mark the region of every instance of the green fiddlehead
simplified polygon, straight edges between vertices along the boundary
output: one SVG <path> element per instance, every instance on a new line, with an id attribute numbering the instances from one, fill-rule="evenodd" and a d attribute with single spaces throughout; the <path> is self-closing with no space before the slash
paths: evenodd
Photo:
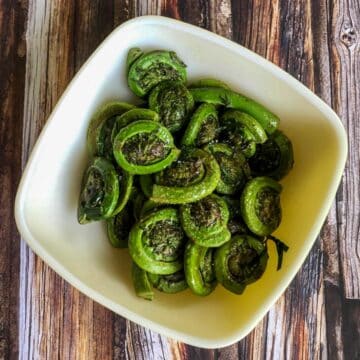
<path id="1" fill-rule="evenodd" d="M 214 259 L 215 249 L 201 246 L 189 241 L 186 246 L 184 258 L 184 269 L 187 283 L 194 294 L 202 296 L 209 295 L 215 288 L 217 284 L 214 263 Z"/>
<path id="2" fill-rule="evenodd" d="M 154 295 L 151 284 L 148 277 L 148 273 L 137 265 L 134 261 L 132 264 L 132 277 L 134 289 L 137 296 L 143 298 L 147 300 L 153 300 Z"/>
<path id="3" fill-rule="evenodd" d="M 204 149 L 212 154 L 218 162 L 221 172 L 221 176 L 216 188 L 216 192 L 223 194 L 234 194 L 240 192 L 250 177 L 250 169 L 245 157 L 243 156 L 241 152 L 232 150 L 231 147 L 225 144 L 216 143 L 207 145 Z"/>
<path id="4" fill-rule="evenodd" d="M 131 203 L 128 203 L 122 211 L 115 216 L 112 217 L 106 221 L 107 225 L 107 232 L 108 238 L 112 246 L 118 248 L 128 248 L 128 241 L 129 233 L 134 222 Z"/>
<path id="5" fill-rule="evenodd" d="M 207 152 L 201 149 L 194 148 L 187 151 L 183 150 L 179 160 L 175 162 L 168 168 L 155 175 L 155 183 L 150 176 L 145 176 L 140 178 L 141 185 L 144 192 L 150 199 L 157 203 L 178 204 L 193 202 L 197 201 L 211 194 L 215 189 L 220 178 L 220 171 L 219 166 L 213 156 Z"/>
<path id="6" fill-rule="evenodd" d="M 149 109 L 135 108 L 125 112 L 121 115 L 116 117 L 113 127 L 111 135 L 111 139 L 112 143 L 113 143 L 116 136 L 122 128 L 135 121 L 142 120 L 150 120 L 155 122 L 159 122 L 159 115 L 155 112 Z"/>
<path id="7" fill-rule="evenodd" d="M 293 166 L 294 162 L 293 149 L 291 141 L 287 138 L 285 134 L 278 130 L 264 143 L 257 145 L 257 149 L 255 155 L 248 161 L 252 172 L 256 176 L 267 176 L 276 180 L 280 180 L 289 173 Z"/>
<path id="8" fill-rule="evenodd" d="M 266 177 L 258 177 L 249 181 L 246 185 L 242 193 L 240 201 L 242 216 L 248 228 L 255 234 L 261 236 L 267 236 L 277 229 L 281 221 L 281 215 L 280 194 L 283 187 L 273 179 Z"/>
<path id="9" fill-rule="evenodd" d="M 118 176 L 112 163 L 104 158 L 96 157 L 92 161 L 86 170 L 83 177 L 78 208 L 78 220 L 81 225 L 91 221 L 105 219 L 111 217 L 118 201 L 119 193 L 119 187 Z"/>
<path id="10" fill-rule="evenodd" d="M 268 256 L 266 244 L 249 235 L 234 235 L 228 243 L 226 243 L 216 250 L 215 255 L 215 269 L 217 280 L 227 289 L 236 294 L 241 294 L 247 285 L 259 279 L 264 272 L 267 264 Z"/>
<path id="11" fill-rule="evenodd" d="M 267 136 L 261 125 L 251 116 L 237 110 L 228 110 L 222 115 L 220 123 L 221 129 L 219 137 L 221 141 L 225 142 L 242 151 L 245 156 L 249 158 L 255 154 L 256 150 L 256 143 L 263 143 L 267 140 Z"/>
<path id="12" fill-rule="evenodd" d="M 237 109 L 250 115 L 256 119 L 266 132 L 268 134 L 272 134 L 277 129 L 279 122 L 279 118 L 263 106 L 252 99 L 228 89 L 217 87 L 205 87 L 203 88 L 193 88 L 189 90 L 193 96 L 195 102 L 202 102 L 211 103 L 217 105 L 221 105 L 230 108 Z"/>
<path id="13" fill-rule="evenodd" d="M 196 110 L 193 114 L 187 126 L 184 134 L 180 143 L 184 146 L 190 146 L 199 147 L 208 143 L 216 138 L 219 126 L 217 111 L 214 105 L 210 104 L 201 104 Z"/>
<path id="14" fill-rule="evenodd" d="M 177 82 L 166 81 L 159 84 L 151 91 L 149 98 L 149 107 L 160 115 L 160 122 L 173 133 L 181 129 L 185 124 L 194 106 L 194 102 L 191 94 L 184 84 Z"/>
<path id="15" fill-rule="evenodd" d="M 136 60 L 140 58 L 144 53 L 143 52 L 140 48 L 136 47 L 135 48 L 131 48 L 128 52 L 127 58 L 126 61 L 126 72 L 128 73 L 130 69 L 130 68 Z"/>
<path id="16" fill-rule="evenodd" d="M 186 240 L 185 234 L 181 226 L 177 210 L 172 208 L 165 208 L 151 213 L 143 218 L 141 218 L 139 222 L 135 224 L 131 230 L 129 238 L 129 251 L 132 258 L 137 265 L 143 269 L 151 273 L 165 275 L 172 274 L 183 268 L 183 250 Z"/>
<path id="17" fill-rule="evenodd" d="M 228 241 L 230 239 L 231 235 L 227 227 L 229 217 L 229 213 L 226 202 L 220 197 L 214 194 L 212 194 L 201 200 L 196 202 L 181 205 L 180 210 L 180 216 L 182 225 L 186 235 L 198 245 L 206 247 L 217 247 Z"/>
<path id="18" fill-rule="evenodd" d="M 113 160 L 111 133 L 117 116 L 122 114 L 127 111 L 134 108 L 136 106 L 123 102 L 114 101 L 106 104 L 97 111 L 92 118 L 89 125 L 87 135 L 87 145 L 90 155 L 105 157 L 110 160 Z"/>
<path id="19" fill-rule="evenodd" d="M 137 96 L 142 97 L 146 95 L 157 85 L 162 82 L 167 80 L 174 81 L 178 81 L 184 83 L 186 82 L 186 66 L 177 56 L 175 52 L 169 51 L 160 51 L 156 50 L 140 56 L 134 61 L 132 63 L 128 72 L 128 84 L 130 88 Z"/>
<path id="20" fill-rule="evenodd" d="M 174 273 L 167 275 L 163 275 L 148 273 L 148 277 L 153 287 L 162 292 L 174 294 L 186 290 L 188 287 L 185 277 L 184 270 L 182 269 Z"/>
<path id="21" fill-rule="evenodd" d="M 172 136 L 166 128 L 158 123 L 146 120 L 140 120 L 132 123 L 121 129 L 119 133 L 115 137 L 113 146 L 114 156 L 118 164 L 125 170 L 132 174 L 148 174 L 156 172 L 170 165 L 178 156 L 180 151 L 175 147 Z"/>

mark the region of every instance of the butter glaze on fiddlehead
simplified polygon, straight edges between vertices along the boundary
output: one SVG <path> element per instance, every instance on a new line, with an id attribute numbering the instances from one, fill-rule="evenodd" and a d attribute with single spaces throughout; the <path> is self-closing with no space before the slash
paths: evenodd
<path id="1" fill-rule="evenodd" d="M 216 275 L 215 276 L 214 257 L 215 249 L 201 246 L 189 241 L 186 246 L 184 258 L 184 269 L 187 283 L 194 294 L 204 296 L 209 295 L 215 288 L 217 284 Z"/>
<path id="2" fill-rule="evenodd" d="M 181 129 L 185 124 L 194 106 L 193 98 L 191 94 L 184 84 L 177 82 L 165 81 L 156 86 L 151 92 L 148 100 L 150 109 L 154 110 L 159 114 L 161 123 L 173 133 Z"/>
<path id="3" fill-rule="evenodd" d="M 217 280 L 227 289 L 237 294 L 241 294 L 247 285 L 259 279 L 264 272 L 267 264 L 268 257 L 267 248 L 265 243 L 249 235 L 236 235 L 231 238 L 231 240 L 216 250 L 215 255 L 215 268 Z"/>
<path id="4" fill-rule="evenodd" d="M 147 300 L 153 300 L 154 295 L 151 284 L 148 277 L 148 273 L 137 265 L 134 261 L 132 264 L 132 278 L 135 291 L 136 295 Z"/>
<path id="5" fill-rule="evenodd" d="M 78 220 L 81 225 L 91 221 L 105 219 L 111 217 L 118 201 L 119 193 L 119 187 L 118 176 L 112 163 L 104 158 L 96 157 L 91 162 L 84 174 L 81 189 L 78 210 Z"/>
<path id="6" fill-rule="evenodd" d="M 151 273 L 165 275 L 172 274 L 183 268 L 183 249 L 186 241 L 185 234 L 181 226 L 177 210 L 172 208 L 165 208 L 149 214 L 136 223 L 131 230 L 129 238 L 129 251 L 132 258 L 139 267 Z"/>
<path id="7" fill-rule="evenodd" d="M 183 150 L 181 156 L 178 161 L 174 162 L 170 167 L 155 175 L 155 183 L 151 176 L 144 176 L 140 178 L 140 183 L 145 194 L 152 200 L 158 203 L 177 204 L 181 204 L 198 201 L 212 193 L 215 189 L 220 178 L 220 171 L 219 166 L 214 157 L 207 152 L 201 149 L 193 148 L 195 149 Z"/>
<path id="8" fill-rule="evenodd" d="M 130 67 L 128 74 L 128 84 L 130 88 L 137 96 L 142 97 L 146 95 L 157 85 L 162 82 L 167 80 L 174 81 L 178 81 L 184 83 L 186 82 L 186 66 L 177 56 L 175 52 L 169 51 L 160 51 L 156 50 L 142 55 L 135 60 Z"/>
<path id="9" fill-rule="evenodd" d="M 174 273 L 167 275 L 163 275 L 148 273 L 148 277 L 153 287 L 162 292 L 174 294 L 186 290 L 188 287 L 185 277 L 184 270 L 182 269 Z"/>
<path id="10" fill-rule="evenodd" d="M 277 129 L 279 122 L 279 118 L 263 106 L 255 101 L 245 96 L 228 89 L 212 87 L 205 87 L 203 88 L 193 88 L 189 90 L 193 96 L 195 102 L 204 102 L 227 107 L 239 110 L 248 114 L 255 118 L 261 125 L 267 134 L 272 134 Z"/>
<path id="11" fill-rule="evenodd" d="M 190 146 L 199 147 L 206 144 L 210 142 L 216 138 L 219 126 L 218 117 L 216 109 L 214 105 L 210 104 L 201 104 L 196 110 L 193 114 L 188 124 L 184 134 L 180 143 L 184 146 Z"/>
<path id="12" fill-rule="evenodd" d="M 241 152 L 232 150 L 231 147 L 225 144 L 217 143 L 208 145 L 203 148 L 213 154 L 219 165 L 221 173 L 221 177 L 216 188 L 216 192 L 223 194 L 234 194 L 239 192 L 244 186 L 250 177 L 250 169 L 246 159 Z"/>
<path id="13" fill-rule="evenodd" d="M 280 194 L 283 187 L 273 179 L 266 177 L 258 177 L 249 181 L 246 185 L 242 193 L 240 201 L 242 216 L 248 228 L 255 234 L 261 236 L 267 236 L 277 229 L 281 221 L 281 217 Z"/>
<path id="14" fill-rule="evenodd" d="M 267 136 L 261 125 L 251 116 L 237 110 L 228 110 L 222 115 L 220 123 L 221 129 L 219 137 L 221 141 L 225 142 L 236 148 L 237 151 L 241 150 L 242 153 L 248 158 L 254 155 L 256 151 L 256 143 L 263 143 L 267 140 Z"/>
<path id="15" fill-rule="evenodd" d="M 253 174 L 256 176 L 267 176 L 275 179 L 276 180 L 280 180 L 287 175 L 292 168 L 294 164 L 293 148 L 291 142 L 282 131 L 277 130 L 265 143 L 257 145 L 257 149 L 255 155 L 248 161 Z"/>
<path id="16" fill-rule="evenodd" d="M 231 235 L 227 227 L 229 217 L 229 213 L 226 202 L 220 197 L 214 194 L 212 194 L 201 200 L 196 202 L 181 205 L 180 210 L 180 217 L 183 228 L 188 237 L 194 241 L 197 245 L 208 247 L 216 247 L 221 245 L 230 239 Z"/>
<path id="17" fill-rule="evenodd" d="M 132 123 L 121 129 L 119 133 L 115 137 L 113 146 L 114 156 L 117 162 L 120 166 L 131 174 L 148 174 L 156 172 L 170 165 L 178 156 L 180 151 L 175 147 L 172 136 L 166 128 L 158 123 L 146 120 L 140 120 Z"/>
<path id="18" fill-rule="evenodd" d="M 117 116 L 122 114 L 127 111 L 134 108 L 135 106 L 127 103 L 114 101 L 106 104 L 97 111 L 92 118 L 89 125 L 87 135 L 87 146 L 90 154 L 94 156 L 101 156 L 111 160 L 113 159 L 111 133 Z"/>

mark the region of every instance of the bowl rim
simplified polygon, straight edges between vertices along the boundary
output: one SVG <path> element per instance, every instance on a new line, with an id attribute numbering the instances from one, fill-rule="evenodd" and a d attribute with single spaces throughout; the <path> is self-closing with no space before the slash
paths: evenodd
<path id="1" fill-rule="evenodd" d="M 348 148 L 346 132 L 342 123 L 338 116 L 329 106 L 307 87 L 279 67 L 259 55 L 235 42 L 209 31 L 181 21 L 161 16 L 148 15 L 131 19 L 116 27 L 101 43 L 82 66 L 70 82 L 56 104 L 39 135 L 29 157 L 21 178 L 16 195 L 14 208 L 16 224 L 21 235 L 33 251 L 57 273 L 73 286 L 92 299 L 118 314 L 142 326 L 146 327 L 163 335 L 194 346 L 211 349 L 224 347 L 233 344 L 246 336 L 266 314 L 283 293 L 295 276 L 309 253 L 317 237 L 329 211 L 341 180 L 346 161 Z M 194 36 L 209 40 L 219 46 L 236 52 L 242 57 L 260 66 L 293 88 L 324 115 L 332 124 L 339 142 L 339 157 L 326 200 L 323 204 L 316 221 L 310 232 L 306 245 L 297 262 L 292 264 L 276 288 L 265 303 L 256 313 L 253 319 L 229 336 L 219 337 L 215 339 L 203 338 L 179 331 L 146 318 L 109 299 L 90 287 L 86 285 L 44 249 L 32 234 L 25 219 L 24 208 L 29 183 L 40 153 L 41 146 L 48 130 L 52 125 L 52 121 L 73 86 L 82 75 L 90 62 L 100 53 L 104 46 L 116 33 L 126 31 L 141 25 L 165 26 L 190 33 Z"/>

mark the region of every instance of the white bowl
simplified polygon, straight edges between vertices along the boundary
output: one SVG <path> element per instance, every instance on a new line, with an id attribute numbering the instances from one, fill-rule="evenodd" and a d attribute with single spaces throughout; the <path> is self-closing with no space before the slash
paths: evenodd
<path id="1" fill-rule="evenodd" d="M 32 249 L 59 274 L 79 290 L 111 310 L 135 322 L 165 335 L 195 346 L 210 348 L 222 347 L 240 340 L 257 324 L 287 287 L 303 263 L 317 236 L 333 201 L 344 168 L 347 151 L 346 134 L 339 118 L 326 104 L 299 82 L 276 66 L 237 44 L 200 28 L 167 18 L 148 16 L 128 21 L 113 31 L 86 62 L 67 88 L 47 122 L 34 148 L 24 173 L 17 193 L 15 214 L 19 231 Z M 270 260 L 264 276 L 257 282 L 247 287 L 243 295 L 237 296 L 218 286 L 214 293 L 204 298 L 193 295 L 188 291 L 175 295 L 156 293 L 153 303 L 135 297 L 130 275 L 130 258 L 127 250 L 113 249 L 109 243 L 102 223 L 78 225 L 76 213 L 81 178 L 88 160 L 86 148 L 86 133 L 91 115 L 103 103 L 116 99 L 130 101 L 135 99 L 128 89 L 125 73 L 125 61 L 128 49 L 135 46 L 145 49 L 173 49 L 188 66 L 188 78 L 213 77 L 225 81 L 233 88 L 259 101 L 280 117 L 280 126 L 293 142 L 295 157 L 294 169 L 283 182 L 284 188 L 282 195 L 283 220 L 276 234 L 291 247 L 284 257 L 283 268 L 277 272 L 275 247 L 269 244 Z"/>

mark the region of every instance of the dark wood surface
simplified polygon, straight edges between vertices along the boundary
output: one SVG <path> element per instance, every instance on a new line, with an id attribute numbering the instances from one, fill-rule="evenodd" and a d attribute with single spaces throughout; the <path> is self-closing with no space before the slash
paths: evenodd
<path id="1" fill-rule="evenodd" d="M 103 0 L 18 0 L 0 0 L 0 213 L 0 359 L 193 359 L 360 359 L 360 122 L 359 118 L 360 96 L 360 0 Z M 134 324 L 104 308 L 80 293 L 57 275 L 20 240 L 13 217 L 13 204 L 22 169 L 42 127 L 58 99 L 75 73 L 101 41 L 118 25 L 131 18 L 147 14 L 156 14 L 176 18 L 208 29 L 242 44 L 280 66 L 315 92 L 339 114 L 348 133 L 349 155 L 341 186 L 320 235 L 302 268 L 285 293 L 267 315 L 249 335 L 238 343 L 223 349 L 205 350 L 182 344 Z"/>

